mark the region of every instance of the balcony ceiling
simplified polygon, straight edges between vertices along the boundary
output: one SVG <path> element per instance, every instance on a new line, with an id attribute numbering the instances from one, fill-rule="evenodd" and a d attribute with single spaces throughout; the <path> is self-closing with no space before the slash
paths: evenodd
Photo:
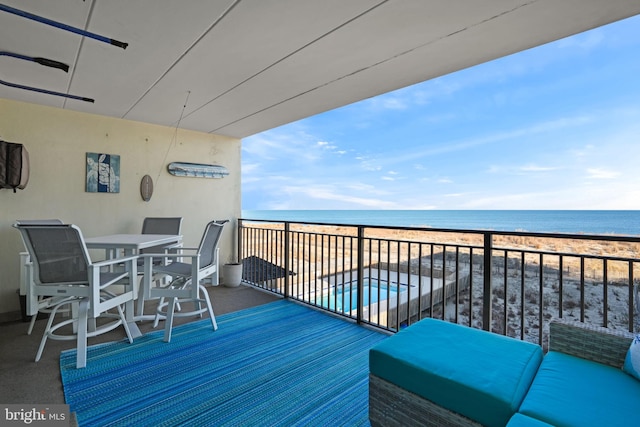
<path id="1" fill-rule="evenodd" d="M 172 1 L 168 0 L 5 0 L 0 4 L 128 43 L 124 49 L 0 10 L 0 51 L 56 60 L 70 65 L 69 73 L 12 57 L 0 56 L 0 77 L 1 81 L 92 98 L 95 104 L 0 85 L 0 97 L 138 121 L 216 133 L 241 138 L 297 120 L 584 31 L 640 13 L 640 0 L 203 0 Z"/>

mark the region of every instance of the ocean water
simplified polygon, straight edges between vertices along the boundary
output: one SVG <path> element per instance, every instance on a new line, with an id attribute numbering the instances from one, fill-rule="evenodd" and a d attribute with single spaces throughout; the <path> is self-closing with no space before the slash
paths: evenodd
<path id="1" fill-rule="evenodd" d="M 459 229 L 474 230 L 515 231 L 562 233 L 640 235 L 640 211 L 604 210 L 243 210 L 242 218 L 280 221 L 370 225 Z"/>

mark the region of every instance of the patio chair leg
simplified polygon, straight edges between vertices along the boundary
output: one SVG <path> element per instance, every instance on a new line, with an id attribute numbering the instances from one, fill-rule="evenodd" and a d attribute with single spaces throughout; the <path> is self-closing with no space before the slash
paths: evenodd
<path id="1" fill-rule="evenodd" d="M 172 296 L 169 300 L 166 315 L 165 324 L 165 328 L 164 341 L 168 343 L 171 339 L 171 336 L 174 316 L 174 312 L 177 298 Z"/>
<path id="2" fill-rule="evenodd" d="M 144 302 L 148 291 L 145 285 L 144 279 L 141 280 L 143 280 L 141 284 L 139 285 L 138 289 L 137 308 L 136 313 L 139 317 L 144 315 Z"/>
<path id="3" fill-rule="evenodd" d="M 77 369 L 86 367 L 87 351 L 87 339 L 88 317 L 88 310 L 89 302 L 88 298 L 83 298 L 79 304 L 78 322 L 77 343 L 77 356 L 76 367 Z"/>
<path id="4" fill-rule="evenodd" d="M 154 329 L 158 327 L 158 323 L 160 323 L 160 309 L 165 305 L 164 298 L 165 297 L 160 297 L 160 301 L 158 303 L 158 308 L 156 311 L 156 317 L 153 321 L 153 327 Z M 167 308 L 167 313 L 169 312 L 169 308 Z M 167 302 L 167 307 L 169 307 L 169 305 Z"/>
<path id="5" fill-rule="evenodd" d="M 38 316 L 37 312 L 34 316 L 32 316 L 29 327 L 27 333 L 29 335 L 31 335 L 32 332 L 36 321 Z"/>
<path id="6" fill-rule="evenodd" d="M 71 306 L 72 319 L 77 319 L 79 315 L 79 304 L 77 303 L 72 303 Z M 73 325 L 73 333 L 77 335 L 78 329 L 78 322 L 74 320 Z"/>
<path id="7" fill-rule="evenodd" d="M 42 337 L 40 345 L 36 355 L 35 361 L 38 362 L 40 359 L 42 354 L 52 326 L 57 311 L 54 307 L 49 316 L 45 330 Z"/>
<path id="8" fill-rule="evenodd" d="M 213 310 L 209 296 L 206 290 L 203 286 L 199 286 L 199 288 L 202 292 L 204 297 L 211 320 L 214 331 L 218 328 L 217 324 Z"/>
<path id="9" fill-rule="evenodd" d="M 129 326 L 126 319 L 123 311 L 120 305 L 118 305 L 117 308 L 120 317 L 123 323 L 124 328 L 129 341 L 129 343 L 133 343 L 133 338 L 131 334 Z"/>
<path id="10" fill-rule="evenodd" d="M 160 319 L 160 313 L 157 311 L 155 315 L 153 326 L 153 328 L 156 328 L 158 326 Z M 158 305 L 158 311 L 164 304 L 164 297 L 162 297 L 159 302 Z"/>
<path id="11" fill-rule="evenodd" d="M 153 328 L 157 327 L 159 323 L 161 314 L 157 311 L 154 320 Z M 168 303 L 165 303 L 165 297 L 161 297 L 159 302 L 158 305 L 158 309 L 166 304 L 168 307 Z M 176 300 L 175 303 L 175 310 L 177 311 L 181 311 L 181 307 L 180 302 Z"/>

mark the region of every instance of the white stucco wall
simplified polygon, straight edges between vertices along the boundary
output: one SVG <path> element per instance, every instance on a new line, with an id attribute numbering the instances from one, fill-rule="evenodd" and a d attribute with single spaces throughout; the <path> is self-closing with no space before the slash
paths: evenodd
<path id="1" fill-rule="evenodd" d="M 215 219 L 230 219 L 221 242 L 222 262 L 230 258 L 236 221 L 241 212 L 240 139 L 153 125 L 0 99 L 0 139 L 25 145 L 30 155 L 31 173 L 27 188 L 16 193 L 6 189 L 0 190 L 0 321 L 10 320 L 19 314 L 19 300 L 15 291 L 19 288 L 19 252 L 24 249 L 18 232 L 10 226 L 17 219 L 57 218 L 79 226 L 86 237 L 117 233 L 140 232 L 144 216 L 183 216 L 184 246 L 197 246 L 206 222 Z M 120 193 L 85 193 L 86 152 L 120 154 L 121 170 Z M 229 168 L 230 175 L 221 179 L 174 177 L 167 172 L 167 164 L 175 161 L 218 164 Z M 153 178 L 154 194 L 149 202 L 142 201 L 139 182 L 146 173 Z M 97 259 L 102 253 L 92 253 Z"/>

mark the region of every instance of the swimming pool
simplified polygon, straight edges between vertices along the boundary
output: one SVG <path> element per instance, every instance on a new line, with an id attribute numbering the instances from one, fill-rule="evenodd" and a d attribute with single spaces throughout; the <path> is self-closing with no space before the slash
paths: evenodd
<path id="1" fill-rule="evenodd" d="M 322 298 L 321 304 L 323 308 L 343 312 L 349 312 L 357 309 L 358 302 L 357 281 L 353 281 L 338 285 Z M 373 278 L 365 278 L 363 285 L 364 296 L 363 301 L 363 306 L 367 306 L 393 297 L 397 294 L 399 285 L 401 291 L 406 290 L 407 286 L 402 284 L 398 285 L 395 281 L 391 283 Z"/>

